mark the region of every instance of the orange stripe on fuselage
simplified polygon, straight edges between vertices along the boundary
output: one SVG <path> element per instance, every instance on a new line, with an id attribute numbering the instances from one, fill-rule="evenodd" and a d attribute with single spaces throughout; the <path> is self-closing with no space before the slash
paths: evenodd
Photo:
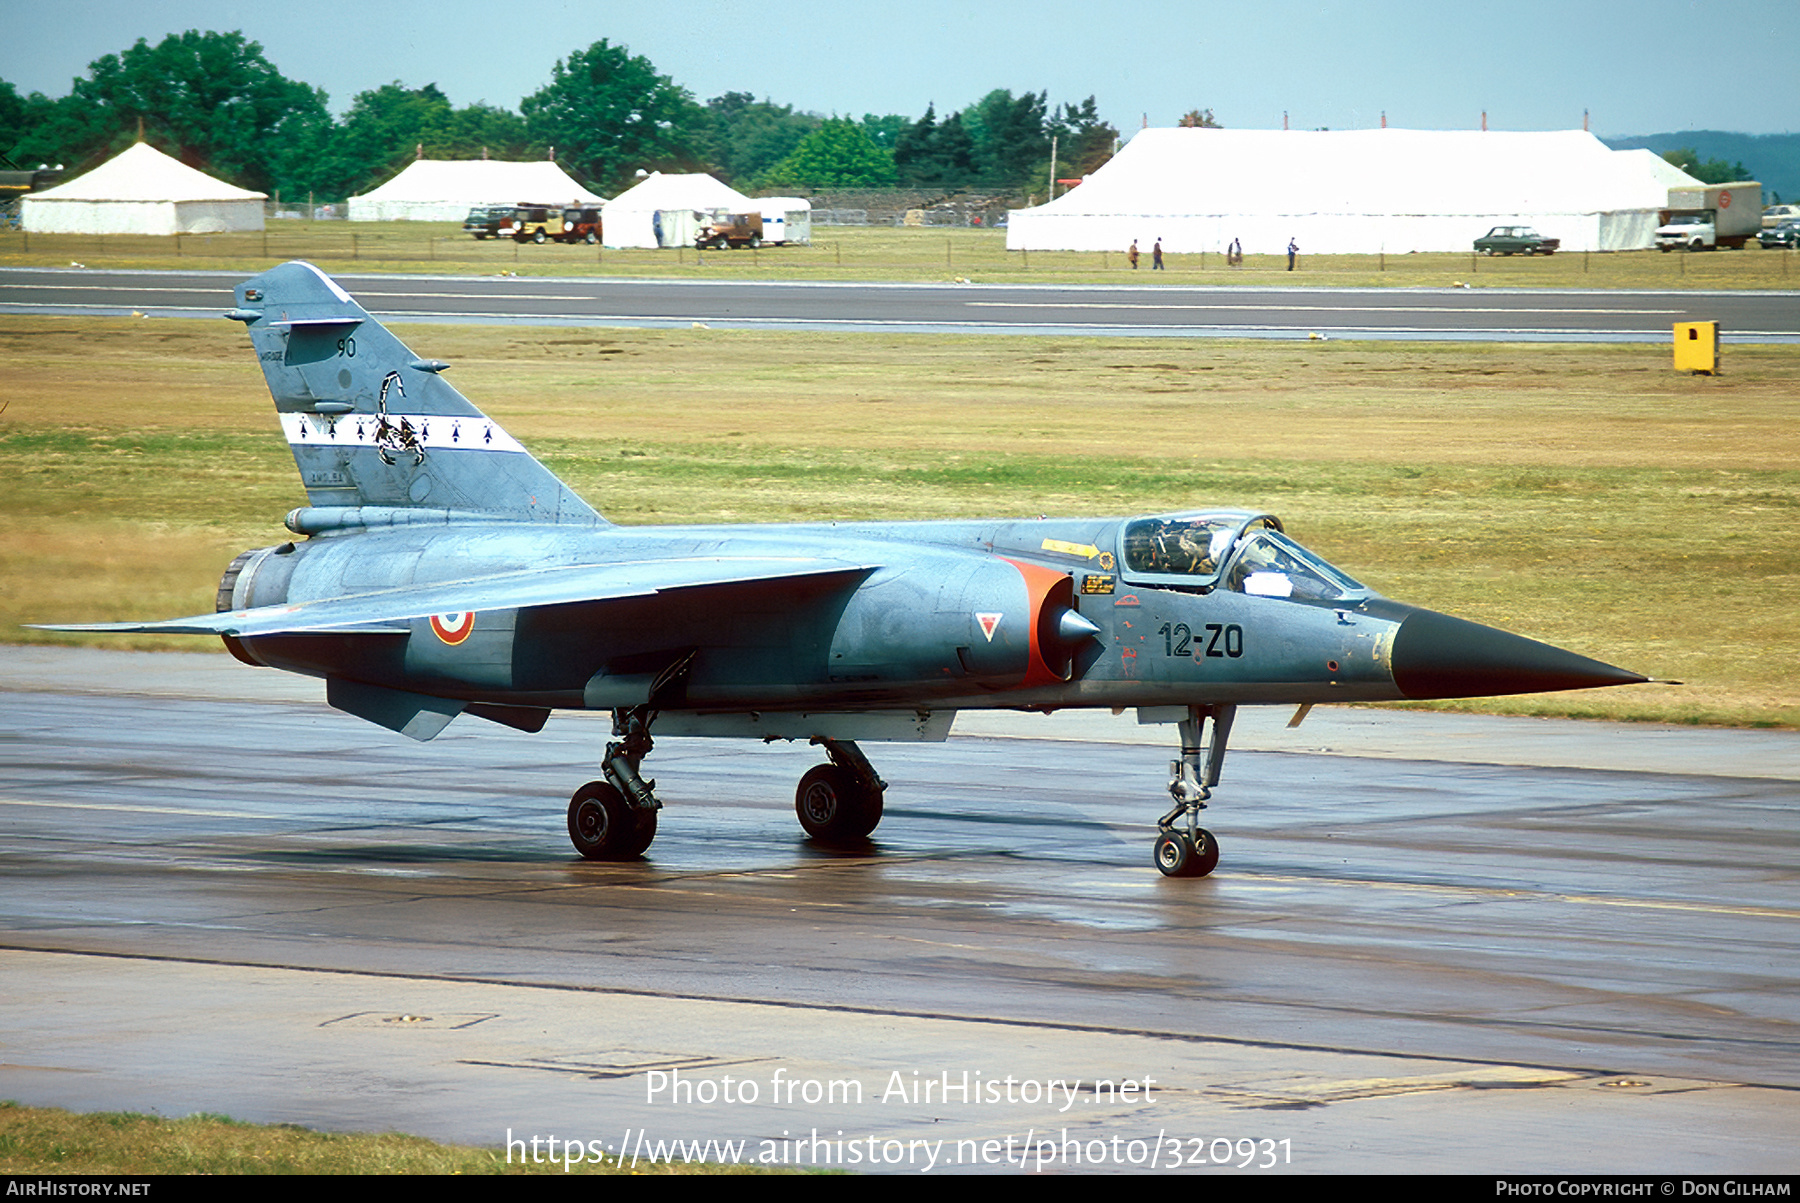
<path id="1" fill-rule="evenodd" d="M 1062 682 L 1064 678 L 1047 664 L 1040 646 L 1039 631 L 1043 608 L 1051 590 L 1067 578 L 1067 574 L 1056 570 L 1006 557 L 1001 557 L 1018 570 L 1026 585 L 1029 603 L 1029 650 L 1027 671 L 1017 688 L 1029 688 Z"/>

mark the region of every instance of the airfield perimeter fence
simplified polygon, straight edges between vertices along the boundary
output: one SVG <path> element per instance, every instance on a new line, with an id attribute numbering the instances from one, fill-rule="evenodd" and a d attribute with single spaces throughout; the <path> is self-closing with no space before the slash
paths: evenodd
<path id="1" fill-rule="evenodd" d="M 20 266 L 179 268 L 254 271 L 289 259 L 305 259 L 337 271 L 407 271 L 548 276 L 596 275 L 845 280 L 1051 279 L 1084 282 L 1314 284 L 1743 288 L 1780 288 L 1800 279 L 1793 251 L 1760 249 L 1666 254 L 1650 251 L 1567 253 L 1544 257 L 1489 257 L 1458 253 L 1301 256 L 1297 271 L 1289 273 L 1282 254 L 1247 254 L 1243 264 L 1229 267 L 1221 253 L 1168 254 L 1165 272 L 1152 271 L 1148 252 L 1132 270 L 1123 251 L 1007 251 L 1004 230 L 969 224 L 823 224 L 816 212 L 812 244 L 698 252 L 692 247 L 623 250 L 580 244 L 478 241 L 447 224 L 275 221 L 262 231 L 178 236 L 45 234 L 0 226 L 0 264 Z M 855 211 L 830 210 L 835 218 Z"/>

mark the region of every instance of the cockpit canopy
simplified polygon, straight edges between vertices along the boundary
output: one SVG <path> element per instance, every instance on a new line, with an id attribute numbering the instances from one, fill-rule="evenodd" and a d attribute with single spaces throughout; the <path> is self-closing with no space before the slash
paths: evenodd
<path id="1" fill-rule="evenodd" d="M 1329 601 L 1368 594 L 1366 587 L 1287 537 L 1275 516 L 1233 510 L 1143 517 L 1127 521 L 1120 535 L 1120 562 L 1127 582 L 1193 589 L 1225 588 L 1252 595 L 1310 601 Z"/>

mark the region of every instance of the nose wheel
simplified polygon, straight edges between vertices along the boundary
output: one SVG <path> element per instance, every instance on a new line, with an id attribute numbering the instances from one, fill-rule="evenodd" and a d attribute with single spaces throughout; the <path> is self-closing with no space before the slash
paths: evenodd
<path id="1" fill-rule="evenodd" d="M 1206 829 L 1195 827 L 1192 833 L 1171 830 L 1159 834 L 1153 846 L 1153 861 L 1160 872 L 1169 877 L 1199 877 L 1209 875 L 1216 867 L 1219 860 L 1219 849 L 1213 834 Z"/>
<path id="2" fill-rule="evenodd" d="M 1236 707 L 1232 705 L 1189 706 L 1187 719 L 1180 721 L 1181 757 L 1170 762 L 1169 792 L 1176 805 L 1158 821 L 1159 833 L 1153 845 L 1153 864 L 1167 877 L 1201 877 L 1210 874 L 1219 862 L 1219 849 L 1213 833 L 1199 826 L 1199 816 L 1219 778 Z"/>

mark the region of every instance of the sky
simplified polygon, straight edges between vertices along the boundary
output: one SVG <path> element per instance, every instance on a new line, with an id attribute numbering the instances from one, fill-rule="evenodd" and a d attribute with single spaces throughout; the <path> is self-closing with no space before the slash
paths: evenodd
<path id="1" fill-rule="evenodd" d="M 458 106 L 480 101 L 512 109 L 549 80 L 554 62 L 603 38 L 644 56 L 701 100 L 736 90 L 826 115 L 943 113 L 970 104 L 994 88 L 1048 93 L 1051 105 L 1096 97 L 1101 115 L 1127 135 L 1144 125 L 1170 126 L 1192 108 L 1209 108 L 1230 128 L 1351 129 L 1388 124 L 1406 128 L 1475 129 L 1532 130 L 1579 129 L 1586 110 L 1592 131 L 1607 138 L 1696 128 L 1777 134 L 1800 129 L 1800 3 L 1795 0 L 1518 0 L 1474 7 L 1449 0 L 1266 0 L 1253 4 L 1174 0 L 983 5 L 961 0 L 915 0 L 903 5 L 833 6 L 685 0 L 680 3 L 459 0 L 380 0 L 360 5 L 202 0 L 0 0 L 0 80 L 60 98 L 96 57 L 189 29 L 243 32 L 284 75 L 323 88 L 340 115 L 359 92 L 397 81 L 412 87 L 435 82 Z"/>

